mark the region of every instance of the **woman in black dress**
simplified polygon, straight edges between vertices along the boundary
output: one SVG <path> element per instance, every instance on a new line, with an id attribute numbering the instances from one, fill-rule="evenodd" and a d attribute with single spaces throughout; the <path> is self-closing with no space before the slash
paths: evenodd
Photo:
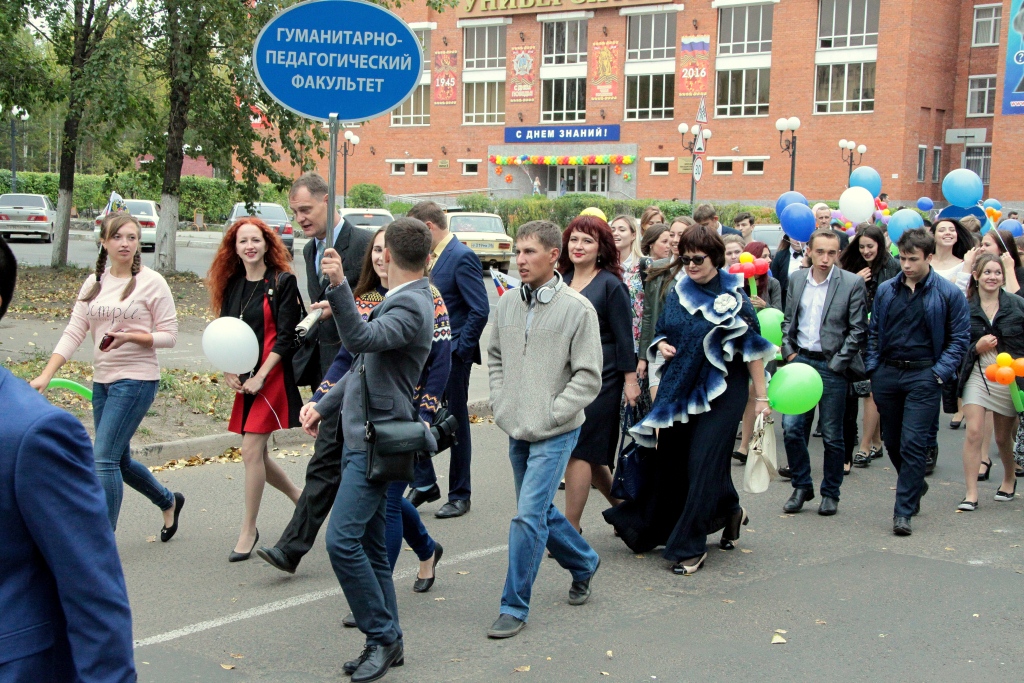
<path id="1" fill-rule="evenodd" d="M 610 227 L 604 220 L 594 216 L 579 216 L 571 221 L 563 234 L 563 246 L 558 265 L 566 284 L 589 300 L 596 310 L 599 322 L 603 354 L 602 388 L 598 396 L 585 410 L 585 420 L 565 473 L 566 517 L 577 529 L 593 483 L 613 506 L 620 501 L 611 497 L 612 476 L 611 471 L 619 438 L 619 414 L 624 385 L 626 399 L 632 406 L 640 394 L 636 374 L 636 356 L 632 331 L 632 312 L 628 290 L 622 280 L 618 253 Z"/>
<path id="2" fill-rule="evenodd" d="M 245 469 L 245 511 L 239 538 L 228 560 L 234 562 L 248 559 L 259 538 L 256 523 L 265 483 L 279 489 L 296 504 L 302 492 L 269 455 L 267 444 L 272 431 L 301 426 L 299 415 L 301 400 L 293 375 L 291 361 L 296 326 L 301 316 L 297 283 L 291 268 L 289 254 L 274 231 L 259 219 L 247 217 L 239 220 L 228 229 L 211 266 L 207 281 L 213 309 L 223 316 L 239 317 L 253 330 L 259 344 L 259 357 L 255 368 L 244 375 L 225 373 L 225 383 L 237 392 L 228 429 L 242 435 L 241 453 Z"/>
<path id="3" fill-rule="evenodd" d="M 731 549 L 747 519 L 730 475 L 732 438 L 748 398 L 748 377 L 761 413 L 769 417 L 764 364 L 774 357 L 775 346 L 760 336 L 757 318 L 743 287 L 743 276 L 723 271 L 725 246 L 718 234 L 699 225 L 684 232 L 679 243 L 679 257 L 672 267 L 673 285 L 668 294 L 650 347 L 645 350 L 650 360 L 657 348 L 667 360 L 660 370 L 660 388 L 650 414 L 630 431 L 639 445 L 656 449 L 647 474 L 648 481 L 637 498 L 604 512 L 605 518 L 634 552 L 645 552 L 664 544 L 663 557 L 675 563 L 672 569 L 676 574 L 691 574 L 702 568 L 707 556 L 707 535 L 723 528 L 721 548 Z"/>

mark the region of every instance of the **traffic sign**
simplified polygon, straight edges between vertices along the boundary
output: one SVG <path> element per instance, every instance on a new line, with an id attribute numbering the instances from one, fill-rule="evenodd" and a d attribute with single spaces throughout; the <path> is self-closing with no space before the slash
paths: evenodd
<path id="1" fill-rule="evenodd" d="M 699 182 L 702 178 L 703 166 L 703 161 L 701 157 L 696 157 L 693 161 L 692 175 L 695 182 Z"/>
<path id="2" fill-rule="evenodd" d="M 258 81 L 265 91 L 282 106 L 304 117 L 327 122 L 333 112 L 341 123 L 364 121 L 390 111 L 406 99 L 418 85 L 422 72 L 422 50 L 416 35 L 402 19 L 382 7 L 360 0 L 312 0 L 294 5 L 278 14 L 260 31 L 253 49 L 253 63 Z"/>
<path id="3" fill-rule="evenodd" d="M 708 121 L 706 104 L 705 97 L 701 96 L 697 114 L 696 119 L 696 123 L 702 123 L 706 124 Z"/>
<path id="4" fill-rule="evenodd" d="M 695 139 L 693 153 L 695 155 L 702 155 L 706 152 L 705 145 L 705 139 L 703 135 L 703 129 L 699 127 Z"/>

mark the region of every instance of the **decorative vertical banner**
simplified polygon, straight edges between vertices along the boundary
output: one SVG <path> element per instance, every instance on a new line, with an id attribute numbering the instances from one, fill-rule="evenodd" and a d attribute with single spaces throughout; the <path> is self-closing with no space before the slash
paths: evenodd
<path id="1" fill-rule="evenodd" d="M 511 65 L 512 69 L 510 102 L 517 103 L 524 103 L 535 102 L 535 75 L 534 71 L 536 47 L 532 45 L 521 45 L 512 47 L 512 56 Z"/>
<path id="2" fill-rule="evenodd" d="M 458 87 L 458 59 L 456 50 L 434 51 L 433 84 L 433 105 L 455 105 L 457 101 Z"/>
<path id="3" fill-rule="evenodd" d="M 680 77 L 677 89 L 680 97 L 697 96 L 705 96 L 709 93 L 710 35 L 695 35 L 681 37 L 680 62 Z"/>
<path id="4" fill-rule="evenodd" d="M 1006 64 L 1004 79 L 1004 89 L 1002 109 L 1002 114 L 1006 115 L 1017 114 L 1024 114 L 1024 0 L 1012 0 L 1010 11 L 1012 18 L 1007 37 Z"/>
<path id="5" fill-rule="evenodd" d="M 595 75 L 590 80 L 590 100 L 616 100 L 619 88 L 619 41 L 596 41 L 592 44 L 590 72 Z"/>

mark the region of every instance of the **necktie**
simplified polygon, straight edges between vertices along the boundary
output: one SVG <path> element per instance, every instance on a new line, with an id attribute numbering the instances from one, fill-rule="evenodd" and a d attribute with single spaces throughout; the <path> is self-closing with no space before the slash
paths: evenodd
<path id="1" fill-rule="evenodd" d="M 322 240 L 317 243 L 317 249 L 316 270 L 318 275 L 321 275 L 321 261 L 325 252 L 326 248 L 326 240 Z"/>

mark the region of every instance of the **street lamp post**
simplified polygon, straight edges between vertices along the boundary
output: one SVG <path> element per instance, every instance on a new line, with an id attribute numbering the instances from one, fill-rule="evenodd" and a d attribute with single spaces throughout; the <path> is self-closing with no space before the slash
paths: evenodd
<path id="1" fill-rule="evenodd" d="M 789 118 L 781 118 L 776 121 L 775 127 L 780 133 L 780 146 L 783 152 L 789 155 L 791 159 L 790 191 L 793 191 L 795 186 L 795 176 L 797 152 L 797 137 L 796 132 L 799 128 L 801 123 L 798 117 L 791 117 Z M 784 139 L 784 132 L 790 131 L 790 139 Z"/>
<path id="2" fill-rule="evenodd" d="M 10 148 L 11 154 L 11 193 L 16 192 L 16 122 L 19 118 L 22 122 L 28 120 L 29 116 L 28 111 L 16 106 L 11 111 L 11 126 L 10 130 L 11 142 Z"/>
<path id="3" fill-rule="evenodd" d="M 691 213 L 695 206 L 696 198 L 696 178 L 693 172 L 693 164 L 696 160 L 698 155 L 695 152 L 697 144 L 698 135 L 702 137 L 706 143 L 712 136 L 712 131 L 708 128 L 702 128 L 699 124 L 695 124 L 688 129 L 687 124 L 681 123 L 676 127 L 681 136 L 682 147 L 691 153 Z M 687 143 L 686 136 L 688 130 L 693 135 L 693 139 Z"/>
<path id="4" fill-rule="evenodd" d="M 863 156 L 867 150 L 866 145 L 858 145 L 852 140 L 841 139 L 838 144 L 841 150 L 842 160 L 848 164 L 848 180 L 852 173 L 853 167 L 862 163 Z M 860 154 L 860 158 L 854 161 L 854 151 Z"/>
<path id="5" fill-rule="evenodd" d="M 346 208 L 347 204 L 347 158 L 355 153 L 355 146 L 359 144 L 359 137 L 350 130 L 346 130 L 344 134 L 344 141 L 341 153 L 343 157 L 343 187 L 342 208 Z"/>

